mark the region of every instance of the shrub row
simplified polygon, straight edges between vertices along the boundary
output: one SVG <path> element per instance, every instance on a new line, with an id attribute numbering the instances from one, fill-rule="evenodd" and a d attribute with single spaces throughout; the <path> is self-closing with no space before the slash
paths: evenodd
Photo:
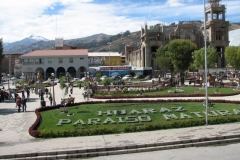
<path id="1" fill-rule="evenodd" d="M 45 138 L 49 138 L 64 137 L 70 137 L 85 136 L 100 135 L 107 134 L 111 134 L 116 133 L 117 129 L 117 127 L 104 127 L 100 128 L 96 127 L 97 128 L 80 129 L 71 130 L 55 131 L 49 130 L 51 131 L 45 130 L 40 132 L 39 137 Z"/>
<path id="2" fill-rule="evenodd" d="M 117 99 L 124 98 L 137 98 L 142 97 L 147 98 L 151 98 L 168 97 L 203 97 L 206 95 L 204 94 L 164 94 L 148 95 L 120 95 L 116 94 L 112 95 L 104 95 L 104 93 L 102 97 L 102 95 L 92 96 L 92 98 L 101 99 L 106 99 L 113 98 Z M 209 96 L 214 97 L 231 96 L 240 94 L 240 92 L 234 92 L 236 93 L 231 93 L 223 94 L 225 93 L 213 94 L 209 94 Z"/>
<path id="3" fill-rule="evenodd" d="M 124 132 L 133 132 L 158 130 L 165 129 L 180 128 L 197 126 L 201 126 L 207 123 L 205 119 L 186 119 L 184 120 L 174 120 L 163 123 L 149 123 L 141 126 L 131 125 L 128 126 L 124 128 Z M 220 116 L 222 117 L 210 117 L 208 121 L 209 126 L 210 125 L 217 124 L 229 123 L 240 122 L 240 117 L 238 116 L 224 116 L 226 117 Z"/>

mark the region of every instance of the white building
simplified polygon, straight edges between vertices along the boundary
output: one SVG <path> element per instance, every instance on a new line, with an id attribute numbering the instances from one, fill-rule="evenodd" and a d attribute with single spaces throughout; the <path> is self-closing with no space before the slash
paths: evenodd
<path id="1" fill-rule="evenodd" d="M 29 53 L 25 54 L 20 57 L 22 60 L 22 72 L 23 72 L 26 79 L 34 79 L 36 78 L 36 74 L 38 71 L 42 74 L 43 78 L 43 80 L 45 80 L 51 76 L 51 73 L 54 73 L 57 78 L 59 78 L 64 75 L 66 75 L 67 71 L 72 77 L 82 78 L 81 77 L 85 76 L 88 70 L 88 50 L 86 49 L 74 49 L 70 50 L 36 50 Z"/>

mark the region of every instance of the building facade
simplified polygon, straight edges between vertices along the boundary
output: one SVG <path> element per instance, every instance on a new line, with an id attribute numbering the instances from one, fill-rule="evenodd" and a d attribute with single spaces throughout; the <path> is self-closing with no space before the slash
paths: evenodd
<path id="1" fill-rule="evenodd" d="M 86 74 L 88 70 L 88 50 L 86 49 L 75 49 L 73 50 L 38 50 L 25 54 L 20 57 L 22 60 L 22 72 L 23 72 L 26 79 L 36 79 L 36 73 L 40 72 L 41 73 L 44 80 L 48 79 L 51 75 L 51 73 L 54 73 L 57 78 L 60 78 L 67 73 L 71 75 L 71 77 L 75 77 L 80 78 L 86 76 Z"/>
<path id="2" fill-rule="evenodd" d="M 199 21 L 184 21 L 177 24 L 173 23 L 167 27 L 163 24 L 156 24 L 158 25 L 148 27 L 146 23 L 141 29 L 141 35 L 140 39 L 141 41 L 141 45 L 140 49 L 134 50 L 132 46 L 128 45 L 125 46 L 126 64 L 136 67 L 152 67 L 154 71 L 159 69 L 156 60 L 156 54 L 159 47 L 167 45 L 171 40 L 178 39 L 186 39 L 190 40 L 196 44 L 198 49 L 204 47 L 204 27 L 203 22 Z M 226 67 L 226 65 L 224 53 L 225 49 L 229 44 L 228 32 L 229 22 L 225 20 L 225 5 L 219 4 L 220 0 L 209 0 L 210 5 L 206 7 L 206 11 L 205 13 L 207 17 L 206 23 L 207 35 L 207 44 L 215 48 L 219 56 L 218 60 L 216 63 L 218 68 L 222 68 Z"/>
<path id="3" fill-rule="evenodd" d="M 19 57 L 23 54 L 4 54 L 4 59 L 2 61 L 2 73 L 7 74 L 5 75 L 10 74 L 12 76 L 20 77 L 22 73 L 22 67 L 21 62 Z"/>

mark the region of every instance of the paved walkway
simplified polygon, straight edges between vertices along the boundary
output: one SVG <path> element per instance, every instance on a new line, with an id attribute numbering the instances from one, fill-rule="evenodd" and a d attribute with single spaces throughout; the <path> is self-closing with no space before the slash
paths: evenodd
<path id="1" fill-rule="evenodd" d="M 18 113 L 13 99 L 0 103 L 0 129 L 2 129 L 0 132 L 0 156 L 7 155 L 33 153 L 37 153 L 53 151 L 59 152 L 69 150 L 87 150 L 101 148 L 114 148 L 121 146 L 127 148 L 127 146 L 149 146 L 160 143 L 166 143 L 189 140 L 194 140 L 198 139 L 200 141 L 205 138 L 222 137 L 240 136 L 240 123 L 205 126 L 186 128 L 177 129 L 161 130 L 148 132 L 144 132 L 120 134 L 104 135 L 84 137 L 65 138 L 45 139 L 39 139 L 31 137 L 28 133 L 28 129 L 33 123 L 36 120 L 35 109 L 40 107 L 40 100 L 38 96 L 39 95 L 31 94 L 30 100 L 27 104 L 27 112 Z M 75 97 L 75 102 L 84 101 L 82 94 L 83 90 L 84 89 L 74 88 L 72 97 Z M 60 105 L 60 100 L 63 94 L 57 85 L 55 88 L 56 99 L 56 103 Z M 234 96 L 222 97 L 212 97 L 211 99 L 239 100 L 239 95 Z M 202 99 L 205 97 L 194 97 L 196 99 Z M 184 99 L 189 99 L 193 97 L 184 97 Z M 48 99 L 45 99 L 48 106 L 49 102 Z M 179 99 L 182 97 L 174 97 L 174 99 Z M 6 89 L 8 84 L 4 83 Z M 161 98 L 165 100 L 169 98 Z M 11 88 L 15 86 L 10 86 Z"/>

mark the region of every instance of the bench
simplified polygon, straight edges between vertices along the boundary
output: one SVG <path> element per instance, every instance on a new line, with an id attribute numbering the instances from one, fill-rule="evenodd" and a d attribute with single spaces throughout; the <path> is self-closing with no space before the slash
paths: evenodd
<path id="1" fill-rule="evenodd" d="M 63 99 L 63 103 L 66 104 L 74 104 L 75 98 L 76 97 L 69 97 L 71 98 L 67 98 Z"/>

